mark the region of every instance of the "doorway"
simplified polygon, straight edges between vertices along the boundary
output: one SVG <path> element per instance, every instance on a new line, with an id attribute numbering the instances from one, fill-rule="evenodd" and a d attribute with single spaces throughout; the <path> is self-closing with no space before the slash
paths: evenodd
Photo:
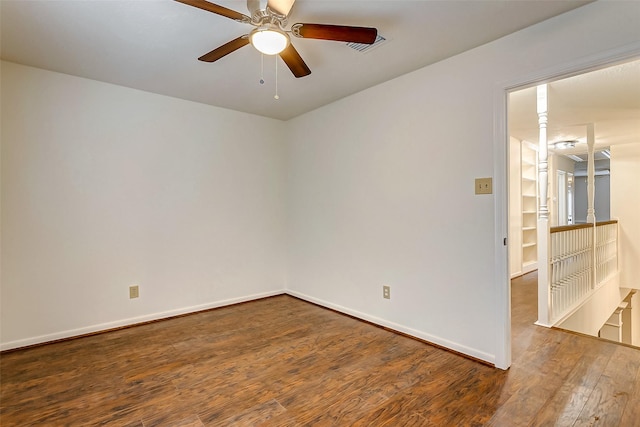
<path id="1" fill-rule="evenodd" d="M 549 174 L 548 201 L 551 226 L 571 225 L 586 221 L 586 124 L 594 123 L 596 133 L 595 146 L 598 153 L 595 179 L 596 203 L 596 220 L 607 220 L 617 212 L 611 210 L 609 201 L 610 167 L 609 159 L 616 154 L 616 146 L 640 141 L 640 130 L 637 124 L 637 117 L 629 110 L 640 111 L 640 60 L 636 58 L 622 62 L 613 61 L 594 70 L 584 67 L 585 71 L 581 74 L 557 79 L 548 83 L 549 105 L 547 136 L 549 155 Z M 532 242 L 527 237 L 531 224 L 526 215 L 531 215 L 530 199 L 532 194 L 527 188 L 529 161 L 523 154 L 528 146 L 538 149 L 539 129 L 536 105 L 536 86 L 527 86 L 508 91 L 508 197 L 508 266 L 510 279 L 523 276 L 531 271 L 526 268 L 527 258 L 525 252 Z M 540 200 L 536 192 L 536 216 Z M 638 301 L 636 311 L 640 312 L 640 301 Z M 640 322 L 636 328 L 640 330 Z"/>

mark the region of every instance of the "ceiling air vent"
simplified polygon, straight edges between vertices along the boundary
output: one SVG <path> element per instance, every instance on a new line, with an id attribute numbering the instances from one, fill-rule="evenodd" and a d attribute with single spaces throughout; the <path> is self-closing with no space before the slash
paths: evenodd
<path id="1" fill-rule="evenodd" d="M 351 42 L 346 43 L 347 46 L 362 53 L 367 52 L 378 46 L 387 40 L 386 38 L 379 34 L 378 34 L 374 43 L 370 44 L 355 43 Z"/>

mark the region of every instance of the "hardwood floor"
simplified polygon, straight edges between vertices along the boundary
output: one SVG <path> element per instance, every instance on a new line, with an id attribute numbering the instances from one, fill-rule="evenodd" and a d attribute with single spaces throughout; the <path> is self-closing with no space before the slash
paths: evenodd
<path id="1" fill-rule="evenodd" d="M 536 311 L 535 274 L 512 281 L 513 366 L 505 372 L 417 341 L 285 295 L 104 334 L 1 354 L 0 359 L 0 424 L 4 426 L 60 425 L 175 426 L 523 426 L 533 425 L 582 426 L 640 426 L 640 350 L 533 325 Z"/>

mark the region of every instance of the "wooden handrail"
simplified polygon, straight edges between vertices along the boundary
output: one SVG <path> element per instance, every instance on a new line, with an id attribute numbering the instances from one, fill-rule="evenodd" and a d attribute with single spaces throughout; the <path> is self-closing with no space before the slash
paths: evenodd
<path id="1" fill-rule="evenodd" d="M 554 227 L 550 227 L 550 233 L 554 233 L 572 230 L 574 230 L 593 227 L 594 224 L 586 223 L 584 224 L 580 224 L 561 226 Z M 601 226 L 611 224 L 618 223 L 618 220 L 610 220 L 608 221 L 597 222 L 595 226 Z"/>
<path id="2" fill-rule="evenodd" d="M 601 226 L 605 225 L 614 224 L 618 223 L 618 220 L 609 220 L 607 221 L 598 222 L 597 221 L 596 226 Z"/>

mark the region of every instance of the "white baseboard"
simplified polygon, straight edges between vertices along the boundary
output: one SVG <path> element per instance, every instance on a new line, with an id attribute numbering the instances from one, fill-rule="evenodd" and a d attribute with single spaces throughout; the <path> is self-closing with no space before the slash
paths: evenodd
<path id="1" fill-rule="evenodd" d="M 0 351 L 8 350 L 91 334 L 167 318 L 231 305 L 283 294 L 287 294 L 295 297 L 375 324 L 434 344 L 472 357 L 495 365 L 495 356 L 430 334 L 335 304 L 294 291 L 285 289 L 213 302 L 141 316 L 70 330 L 13 341 L 0 344 Z"/>
<path id="2" fill-rule="evenodd" d="M 299 292 L 288 290 L 285 292 L 290 295 L 301 299 L 366 321 L 431 343 L 495 365 L 495 355 L 490 354 L 464 345 L 447 340 L 422 331 L 417 330 L 392 322 L 335 304 L 315 298 Z"/>
<path id="3" fill-rule="evenodd" d="M 284 290 L 273 291 L 241 297 L 218 301 L 156 313 L 104 323 L 76 329 L 68 330 L 50 334 L 12 341 L 4 343 L 0 343 L 0 351 L 8 350 L 70 338 L 72 338 L 94 333 L 106 331 L 117 328 L 125 327 L 143 323 L 206 310 L 246 302 L 277 295 L 285 294 L 287 292 Z"/>

